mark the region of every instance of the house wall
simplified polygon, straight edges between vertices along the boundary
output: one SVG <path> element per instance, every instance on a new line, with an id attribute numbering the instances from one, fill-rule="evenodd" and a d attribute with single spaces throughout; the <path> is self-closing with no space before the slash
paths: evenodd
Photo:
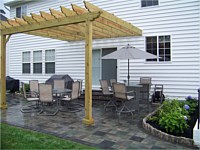
<path id="1" fill-rule="evenodd" d="M 140 0 L 134 0 L 130 1 L 126 0 L 115 0 L 111 1 L 105 0 L 89 0 L 90 2 L 111 13 L 133 24 L 143 30 L 143 36 L 111 39 L 93 40 L 93 49 L 104 47 L 104 48 L 115 47 L 119 48 L 129 43 L 140 49 L 145 50 L 145 36 L 164 35 L 171 35 L 171 62 L 145 62 L 145 60 L 130 60 L 130 76 L 132 81 L 139 81 L 139 76 L 151 76 L 153 84 L 164 84 L 164 93 L 167 97 L 171 97 L 183 99 L 187 96 L 190 95 L 197 97 L 197 89 L 200 85 L 200 4 L 199 0 L 184 0 L 180 1 L 174 0 L 159 0 L 159 5 L 149 7 L 141 8 Z M 56 52 L 56 74 L 68 74 L 75 79 L 84 79 L 84 41 L 72 42 L 67 42 L 21 34 L 17 34 L 12 36 L 10 40 L 9 69 L 9 75 L 22 81 L 28 82 L 29 79 L 38 79 L 43 82 L 52 75 L 40 74 L 30 74 L 28 75 L 22 74 L 22 51 L 43 50 L 55 48 Z M 48 11 L 49 8 L 53 8 L 59 10 L 60 5 L 70 8 L 71 3 L 83 6 L 83 2 L 79 0 L 72 0 L 68 1 L 64 0 L 42 0 L 42 1 L 27 3 L 28 15 L 30 12 L 38 14 L 41 11 Z M 127 60 L 118 60 L 118 82 L 127 79 Z M 11 18 L 15 17 L 15 6 L 11 10 Z"/>

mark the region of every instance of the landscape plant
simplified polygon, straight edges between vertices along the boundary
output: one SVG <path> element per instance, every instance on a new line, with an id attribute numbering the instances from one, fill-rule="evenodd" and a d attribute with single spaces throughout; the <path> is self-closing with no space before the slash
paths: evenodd
<path id="1" fill-rule="evenodd" d="M 168 133 L 177 133 L 175 134 L 183 133 L 185 129 L 186 129 L 189 127 L 188 122 L 190 120 L 190 116 L 195 110 L 197 106 L 197 102 L 194 98 L 188 97 L 187 96 L 186 101 L 179 101 L 176 99 L 164 101 L 162 106 L 156 113 L 156 114 L 148 118 L 148 121 L 153 122 L 158 125 L 161 129 Z"/>

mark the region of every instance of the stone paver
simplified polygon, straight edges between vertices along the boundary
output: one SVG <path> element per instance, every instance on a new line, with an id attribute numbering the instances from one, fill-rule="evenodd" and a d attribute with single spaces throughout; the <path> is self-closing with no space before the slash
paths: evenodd
<path id="1" fill-rule="evenodd" d="M 82 120 L 84 117 L 84 110 L 80 112 L 73 113 L 65 112 L 60 112 L 55 116 L 40 116 L 35 113 L 21 113 L 20 108 L 25 104 L 25 100 L 22 97 L 14 95 L 9 94 L 7 97 L 8 109 L 4 110 L 1 110 L 1 122 L 5 122 L 14 125 L 50 134 L 84 144 L 94 146 L 98 148 L 107 149 L 192 149 L 181 145 L 167 142 L 148 134 L 142 127 L 141 124 L 142 117 L 146 116 L 148 113 L 144 104 L 140 104 L 140 111 L 139 115 L 136 111 L 132 119 L 131 115 L 121 115 L 121 118 L 119 122 L 115 111 L 104 111 L 103 108 L 105 101 L 93 101 L 93 116 L 95 121 L 94 125 L 88 126 L 83 124 Z M 80 102 L 84 103 L 82 99 Z"/>

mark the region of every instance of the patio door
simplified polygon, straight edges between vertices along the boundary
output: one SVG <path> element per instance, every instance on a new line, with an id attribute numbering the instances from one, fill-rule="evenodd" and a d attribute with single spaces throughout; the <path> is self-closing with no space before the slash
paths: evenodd
<path id="1" fill-rule="evenodd" d="M 102 49 L 94 49 L 92 53 L 93 56 L 92 61 L 92 74 L 93 74 L 92 83 L 93 85 L 97 85 L 101 84 L 99 82 L 100 79 L 106 79 L 108 80 L 113 79 L 117 79 L 117 60 L 105 60 L 101 59 L 101 57 L 110 53 L 118 49 L 116 48 L 104 48 Z"/>
<path id="2" fill-rule="evenodd" d="M 107 59 L 102 59 L 102 79 L 105 79 L 109 81 L 111 79 L 117 79 L 117 60 L 115 59 L 111 59 L 105 60 Z M 104 56 L 117 50 L 116 48 L 103 48 L 102 51 L 102 56 Z"/>

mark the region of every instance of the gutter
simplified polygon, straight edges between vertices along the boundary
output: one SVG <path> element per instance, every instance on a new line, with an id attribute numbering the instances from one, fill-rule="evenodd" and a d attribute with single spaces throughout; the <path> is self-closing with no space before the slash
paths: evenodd
<path id="1" fill-rule="evenodd" d="M 25 3 L 33 2 L 35 0 L 12 0 L 12 1 L 4 3 L 5 6 L 9 6 L 10 7 L 18 5 L 21 5 Z"/>

